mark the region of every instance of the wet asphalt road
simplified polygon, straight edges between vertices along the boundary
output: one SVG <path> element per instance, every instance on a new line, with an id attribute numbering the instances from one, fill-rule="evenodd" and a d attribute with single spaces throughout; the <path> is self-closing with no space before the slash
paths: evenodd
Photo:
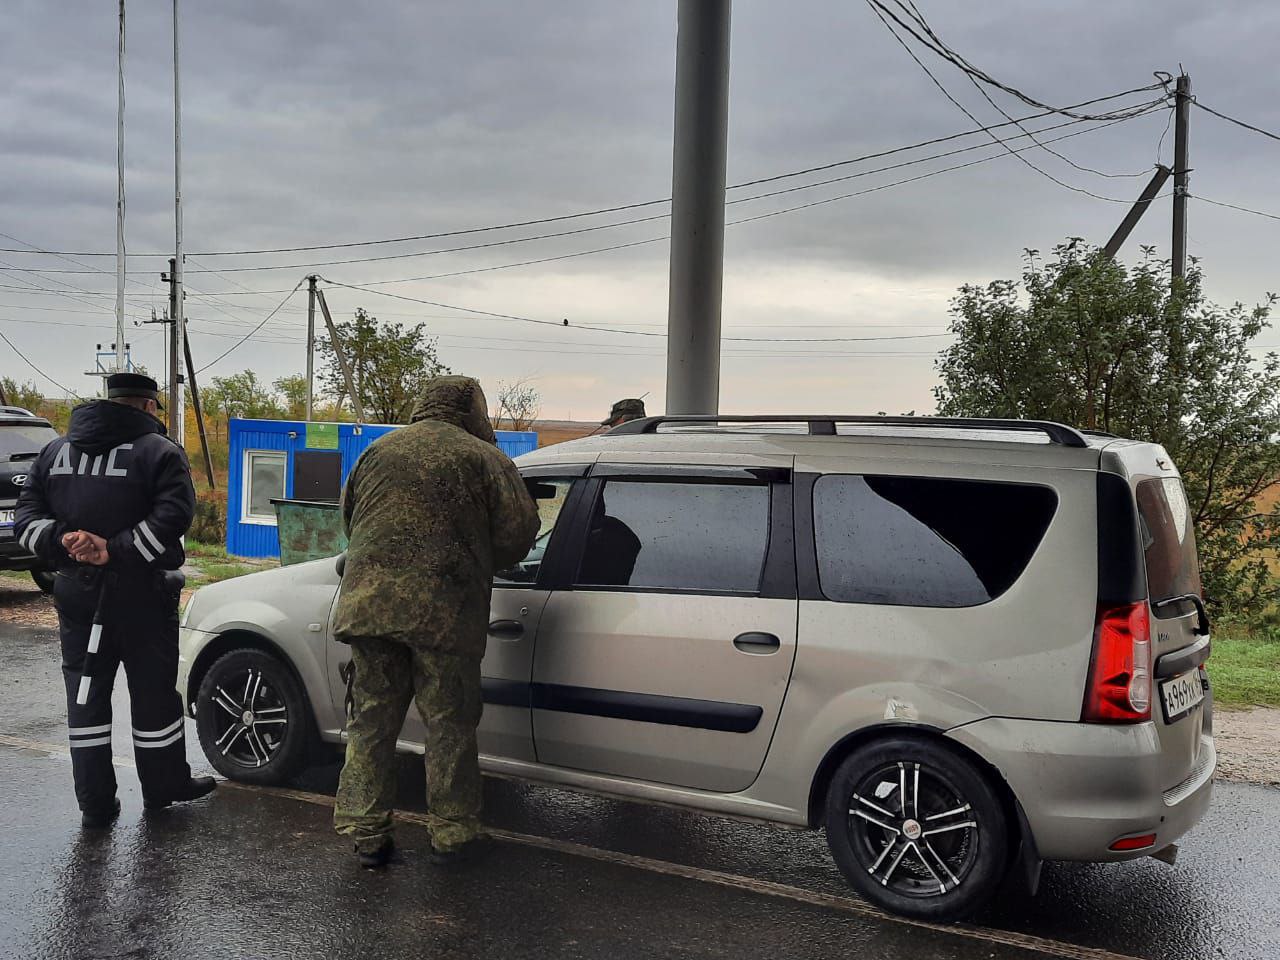
<path id="1" fill-rule="evenodd" d="M 1220 783 L 1209 818 L 1186 839 L 1176 868 L 1149 860 L 1114 866 L 1047 864 L 1037 898 L 1010 888 L 993 911 L 962 928 L 935 930 L 877 916 L 855 900 L 827 856 L 822 836 L 498 780 L 486 781 L 486 821 L 509 835 L 490 862 L 463 873 L 442 875 L 426 862 L 426 830 L 412 821 L 401 824 L 399 861 L 384 875 L 361 872 L 328 825 L 336 765 L 315 769 L 293 794 L 223 786 L 210 801 L 144 816 L 133 771 L 119 770 L 124 814 L 113 832 L 82 836 L 70 787 L 55 637 L 51 630 L 0 625 L 0 824 L 6 843 L 0 875 L 0 957 L 533 957 L 831 957 L 999 959 L 1129 956 L 1154 959 L 1280 957 L 1280 790 Z M 404 809 L 422 811 L 421 764 L 406 759 L 401 776 Z M 127 725 L 117 724 L 115 753 L 129 762 Z M 187 737 L 193 766 L 205 767 L 192 730 Z M 123 683 L 118 683 L 117 717 L 128 716 Z"/>

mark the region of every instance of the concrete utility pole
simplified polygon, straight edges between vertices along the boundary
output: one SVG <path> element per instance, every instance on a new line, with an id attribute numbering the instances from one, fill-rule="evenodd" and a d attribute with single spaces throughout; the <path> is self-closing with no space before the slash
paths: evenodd
<path id="1" fill-rule="evenodd" d="M 1171 272 L 1173 280 L 1180 281 L 1185 277 L 1187 256 L 1187 209 L 1189 174 L 1189 148 L 1188 141 L 1191 98 L 1191 79 L 1185 73 L 1176 78 L 1175 111 L 1174 170 L 1172 258 Z"/>
<path id="2" fill-rule="evenodd" d="M 181 360 L 185 352 L 186 332 L 184 294 L 182 281 L 183 263 L 183 225 L 181 201 L 181 107 L 179 77 L 179 35 L 178 0 L 173 0 L 174 146 L 174 165 L 175 255 L 171 263 L 172 288 L 173 294 L 172 307 L 171 356 L 173 360 L 170 365 L 171 396 L 170 436 L 181 447 L 185 441 L 185 408 Z"/>
<path id="3" fill-rule="evenodd" d="M 116 302 L 117 339 L 114 346 L 116 371 L 127 370 L 125 338 L 125 296 L 124 292 L 126 272 L 125 235 L 125 179 L 124 126 L 125 93 L 124 72 L 125 40 L 125 0 L 119 0 L 118 11 L 118 65 L 117 172 L 118 176 L 117 189 Z"/>
<path id="4" fill-rule="evenodd" d="M 313 416 L 313 389 L 314 367 L 315 331 L 315 315 L 317 284 L 318 277 L 312 274 L 308 279 L 308 297 L 306 377 L 305 421 L 310 422 Z"/>
<path id="5" fill-rule="evenodd" d="M 352 400 L 358 423 L 365 423 L 364 413 L 360 397 L 356 390 L 350 367 L 342 344 L 322 290 L 316 292 L 337 361 L 341 370 L 347 390 Z"/>
<path id="6" fill-rule="evenodd" d="M 176 273 L 177 258 L 169 258 L 169 272 L 165 278 L 169 284 L 168 377 L 166 405 L 168 416 L 168 426 L 169 436 L 177 442 L 181 443 L 180 434 L 183 417 L 179 400 L 181 388 L 181 374 L 183 362 L 183 338 L 178 334 L 177 312 L 180 301 L 180 291 Z"/>
<path id="7" fill-rule="evenodd" d="M 675 100 L 670 261 L 666 414 L 718 414 L 729 77 L 731 0 L 679 0 Z"/>
<path id="8" fill-rule="evenodd" d="M 1167 181 L 1172 171 L 1163 165 L 1157 165 L 1156 171 L 1152 178 L 1124 219 L 1103 249 L 1107 256 L 1114 258 L 1119 250 L 1147 209 Z"/>

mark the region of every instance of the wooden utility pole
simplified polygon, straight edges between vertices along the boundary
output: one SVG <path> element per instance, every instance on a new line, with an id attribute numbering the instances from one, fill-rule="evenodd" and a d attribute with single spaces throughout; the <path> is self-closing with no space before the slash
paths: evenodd
<path id="1" fill-rule="evenodd" d="M 183 337 L 183 346 L 193 408 L 196 418 L 207 476 L 210 490 L 216 487 L 212 462 L 198 390 L 195 371 L 191 353 L 189 340 Z"/>
<path id="2" fill-rule="evenodd" d="M 313 393 L 315 334 L 315 312 L 317 292 L 317 275 L 310 275 L 308 279 L 308 294 L 306 379 L 305 421 L 310 422 L 313 417 Z"/>
<path id="3" fill-rule="evenodd" d="M 323 290 L 315 289 L 315 294 L 319 302 L 329 334 L 331 343 L 341 371 L 343 375 L 346 388 L 352 399 L 358 422 L 363 423 L 365 419 L 360 398 L 355 388 L 351 371 L 325 298 Z"/>
<path id="4" fill-rule="evenodd" d="M 1189 151 L 1188 140 L 1191 99 L 1191 79 L 1184 73 L 1177 78 L 1175 93 L 1175 129 L 1173 174 L 1174 178 L 1172 227 L 1172 258 L 1171 275 L 1175 283 L 1185 279 L 1187 255 L 1187 209 L 1189 174 Z"/>

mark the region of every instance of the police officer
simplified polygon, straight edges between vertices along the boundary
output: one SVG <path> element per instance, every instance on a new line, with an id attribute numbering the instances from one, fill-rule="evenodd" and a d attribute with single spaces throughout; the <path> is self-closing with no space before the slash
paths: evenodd
<path id="1" fill-rule="evenodd" d="M 140 374 L 116 373 L 106 379 L 107 399 L 88 402 L 73 410 L 67 435 L 47 444 L 35 462 L 17 505 L 15 532 L 20 542 L 58 573 L 53 594 L 59 618 L 73 775 L 84 828 L 108 827 L 121 812 L 112 760 L 112 690 L 117 667 L 123 663 L 129 685 L 135 755 L 146 809 L 156 809 L 209 794 L 216 785 L 212 777 L 193 778 L 186 760 L 183 710 L 176 690 L 178 605 L 185 556 L 181 539 L 193 520 L 194 492 L 187 458 L 156 417 L 158 394 L 156 381 Z"/>
<path id="2" fill-rule="evenodd" d="M 614 403 L 607 418 L 600 422 L 601 427 L 615 427 L 628 421 L 646 417 L 646 411 L 643 399 L 632 398 L 620 400 Z"/>

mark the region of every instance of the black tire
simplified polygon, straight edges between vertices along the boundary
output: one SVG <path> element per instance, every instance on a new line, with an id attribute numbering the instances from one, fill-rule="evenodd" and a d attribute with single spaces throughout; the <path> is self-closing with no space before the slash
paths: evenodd
<path id="1" fill-rule="evenodd" d="M 971 915 L 988 902 L 1003 882 L 1008 866 L 1009 826 L 1000 800 L 985 775 L 965 759 L 945 747 L 919 739 L 896 737 L 861 746 L 843 761 L 832 778 L 826 800 L 827 841 L 836 864 L 862 897 L 891 912 L 928 921 L 951 921 Z"/>
<path id="2" fill-rule="evenodd" d="M 54 588 L 56 572 L 42 569 L 33 569 L 29 571 L 32 578 L 35 583 L 42 592 L 47 595 L 52 594 Z"/>
<path id="3" fill-rule="evenodd" d="M 279 785 L 289 782 L 304 769 L 311 754 L 314 738 L 314 719 L 307 696 L 290 668 L 276 657 L 255 648 L 234 649 L 218 658 L 203 677 L 196 699 L 197 730 L 202 748 L 212 766 L 229 779 L 261 785 Z"/>

